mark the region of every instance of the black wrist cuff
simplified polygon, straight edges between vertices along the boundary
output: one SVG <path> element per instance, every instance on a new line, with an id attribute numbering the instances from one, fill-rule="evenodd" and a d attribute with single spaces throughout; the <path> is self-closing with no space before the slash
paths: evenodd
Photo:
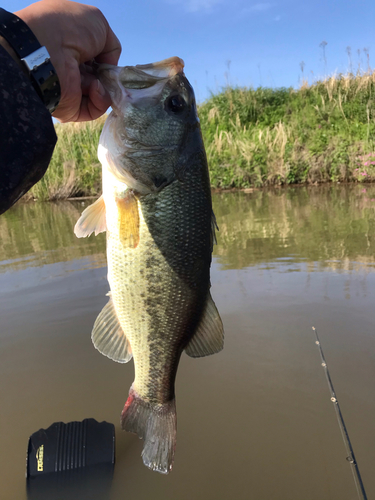
<path id="1" fill-rule="evenodd" d="M 31 83 L 50 113 L 54 111 L 60 101 L 61 91 L 59 80 L 55 70 L 50 60 L 50 57 L 46 48 L 41 46 L 39 42 L 28 26 L 19 17 L 0 8 L 0 33 L 10 45 L 27 69 Z"/>

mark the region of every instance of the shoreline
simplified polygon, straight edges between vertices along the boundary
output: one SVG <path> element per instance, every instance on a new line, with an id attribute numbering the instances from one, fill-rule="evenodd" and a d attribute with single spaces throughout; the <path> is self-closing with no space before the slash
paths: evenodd
<path id="1" fill-rule="evenodd" d="M 303 84 L 300 89 L 284 88 L 252 88 L 226 87 L 200 105 L 198 111 L 212 186 L 218 192 L 229 192 L 239 190 L 250 193 L 257 189 L 269 186 L 310 185 L 326 183 L 366 183 L 375 181 L 375 106 L 373 98 L 375 91 L 375 72 L 333 76 L 312 85 Z M 93 122 L 72 123 L 56 125 L 58 140 L 50 165 L 44 177 L 32 188 L 30 197 L 42 200 L 54 200 L 93 196 L 98 196 L 101 189 L 101 167 L 97 157 L 97 149 L 101 132 L 105 120 L 105 116 Z"/>
<path id="2" fill-rule="evenodd" d="M 361 186 L 370 186 L 375 184 L 375 181 L 366 181 L 362 182 L 354 181 L 341 181 L 333 182 L 328 181 L 324 182 L 315 182 L 311 183 L 307 182 L 303 183 L 285 184 L 266 185 L 258 187 L 251 187 L 241 188 L 237 187 L 227 188 L 223 188 L 211 187 L 211 194 L 232 193 L 241 192 L 247 194 L 260 191 L 268 191 L 283 190 L 291 188 L 296 188 L 311 187 L 315 188 L 333 186 L 341 185 L 342 186 L 352 186 L 356 185 Z M 101 193 L 95 195 L 70 197 L 54 199 L 40 199 L 29 197 L 26 195 L 16 202 L 16 204 L 33 202 L 37 203 L 50 202 L 81 201 L 97 200 L 101 195 Z"/>

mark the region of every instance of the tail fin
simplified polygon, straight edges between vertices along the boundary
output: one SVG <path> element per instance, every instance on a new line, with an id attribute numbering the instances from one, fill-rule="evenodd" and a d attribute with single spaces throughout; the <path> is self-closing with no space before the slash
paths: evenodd
<path id="1" fill-rule="evenodd" d="M 153 470 L 167 475 L 172 469 L 176 443 L 176 416 L 175 399 L 163 404 L 153 404 L 144 400 L 131 388 L 125 405 L 121 415 L 121 422 L 123 430 L 138 434 L 139 438 L 144 439 L 144 445 L 142 455 L 143 461 L 146 466 Z"/>

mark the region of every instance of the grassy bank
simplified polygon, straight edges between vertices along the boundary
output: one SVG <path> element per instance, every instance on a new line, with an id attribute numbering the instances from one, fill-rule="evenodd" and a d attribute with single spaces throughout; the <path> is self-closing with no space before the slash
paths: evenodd
<path id="1" fill-rule="evenodd" d="M 93 122 L 61 124 L 55 125 L 58 141 L 50 165 L 44 177 L 30 191 L 31 196 L 39 200 L 55 200 L 78 196 L 93 196 L 101 193 L 101 166 L 97 156 L 97 150 L 100 134 L 105 121 L 105 116 Z"/>
<path id="2" fill-rule="evenodd" d="M 375 180 L 375 72 L 361 75 L 341 75 L 332 77 L 312 85 L 304 84 L 300 89 L 240 88 L 226 88 L 221 93 L 214 95 L 198 108 L 209 164 L 212 186 L 220 188 L 262 186 L 276 184 L 308 183 L 345 181 L 366 182 Z M 97 144 L 104 119 L 88 124 L 56 125 L 59 139 L 50 168 L 43 181 L 33 188 L 32 195 L 39 199 L 53 199 L 76 195 L 87 196 L 100 192 L 100 169 L 96 154 Z"/>
<path id="3" fill-rule="evenodd" d="M 330 78 L 310 86 L 305 84 L 299 90 L 287 89 L 227 89 L 222 93 L 214 96 L 199 109 L 210 167 L 212 184 L 217 187 L 246 187 L 252 185 L 307 183 L 334 181 L 369 181 L 375 179 L 375 147 L 374 143 L 375 135 L 375 73 L 355 77 L 351 75 Z"/>

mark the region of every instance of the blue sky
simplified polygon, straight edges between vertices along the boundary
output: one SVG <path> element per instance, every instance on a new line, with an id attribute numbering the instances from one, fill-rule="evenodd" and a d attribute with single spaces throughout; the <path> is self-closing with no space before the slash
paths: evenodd
<path id="1" fill-rule="evenodd" d="M 233 85 L 249 86 L 298 87 L 301 77 L 300 63 L 304 61 L 304 75 L 309 81 L 336 72 L 346 72 L 349 67 L 347 47 L 351 48 L 352 65 L 355 70 L 360 62 L 363 68 L 367 67 L 366 48 L 370 58 L 370 65 L 375 64 L 375 2 L 371 0 L 318 0 L 314 1 L 288 0 L 277 1 L 221 0 L 94 0 L 87 2 L 101 9 L 122 43 L 123 51 L 120 61 L 121 65 L 145 64 L 176 55 L 184 59 L 186 75 L 195 89 L 196 95 L 200 102 L 208 96 L 210 91 L 217 91 L 229 81 Z M 29 4 L 23 0 L 2 0 L 2 7 L 8 10 L 17 10 Z M 326 64 L 320 45 L 322 41 L 328 42 L 325 48 Z"/>

